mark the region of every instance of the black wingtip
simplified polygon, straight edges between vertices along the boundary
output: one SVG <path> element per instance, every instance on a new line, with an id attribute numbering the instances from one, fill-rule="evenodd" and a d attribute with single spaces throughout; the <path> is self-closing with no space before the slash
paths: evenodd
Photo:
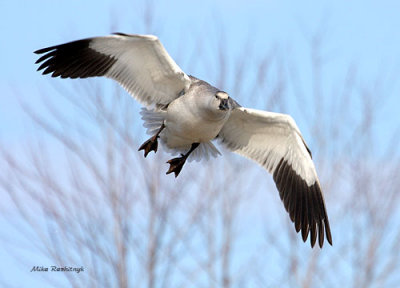
<path id="1" fill-rule="evenodd" d="M 57 47 L 55 46 L 50 46 L 52 47 L 48 47 L 40 49 L 39 49 L 33 52 L 33 53 L 38 54 L 42 54 L 50 51 L 55 49 Z"/>
<path id="2" fill-rule="evenodd" d="M 316 242 L 317 236 L 317 231 L 315 223 L 314 223 L 311 228 L 310 231 L 310 241 L 311 247 L 315 247 L 314 246 Z"/>
<path id="3" fill-rule="evenodd" d="M 125 33 L 119 32 L 114 32 L 111 34 L 115 35 L 124 36 L 130 36 L 130 35 Z"/>
<path id="4" fill-rule="evenodd" d="M 38 71 L 44 69 L 43 74 L 50 74 L 54 77 L 69 78 L 84 78 L 98 76 L 104 76 L 117 60 L 118 59 L 111 55 L 107 55 L 90 48 L 90 44 L 93 38 L 84 39 L 45 48 L 34 51 L 35 54 L 44 54 L 37 59 L 36 64 L 40 64 Z"/>
<path id="5" fill-rule="evenodd" d="M 294 224 L 296 232 L 301 232 L 301 238 L 305 243 L 310 237 L 310 245 L 313 249 L 317 242 L 321 249 L 326 238 L 329 244 L 332 245 L 332 238 L 328 219 L 322 192 L 317 179 L 314 184 L 309 184 L 300 176 L 286 160 L 282 158 L 275 168 L 273 173 L 273 177 L 286 210 L 288 211 L 290 218 Z"/>
<path id="6" fill-rule="evenodd" d="M 325 224 L 325 232 L 328 243 L 332 246 L 333 246 L 332 236 L 331 234 L 329 222 L 327 218 L 326 217 Z"/>

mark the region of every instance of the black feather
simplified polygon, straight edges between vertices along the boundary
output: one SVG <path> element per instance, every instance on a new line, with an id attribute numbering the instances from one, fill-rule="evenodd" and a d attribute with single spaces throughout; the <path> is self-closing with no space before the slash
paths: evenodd
<path id="1" fill-rule="evenodd" d="M 323 247 L 324 237 L 325 233 L 328 242 L 332 245 L 332 240 L 330 228 L 322 193 L 318 181 L 309 186 L 305 180 L 301 178 L 287 161 L 282 158 L 279 162 L 274 171 L 273 176 L 277 188 L 279 192 L 285 208 L 288 212 L 291 220 L 295 226 L 296 232 L 300 232 L 304 243 L 310 235 L 310 241 L 311 247 L 314 247 L 317 239 L 320 247 Z"/>
<path id="2" fill-rule="evenodd" d="M 93 40 L 92 38 L 80 40 L 37 50 L 33 53 L 40 54 L 46 53 L 36 61 L 36 64 L 41 64 L 37 70 L 43 70 L 44 68 L 43 74 L 48 74 L 52 73 L 52 77 L 71 78 L 84 78 L 105 75 L 117 60 L 113 56 L 102 53 L 90 48 L 90 44 Z"/>

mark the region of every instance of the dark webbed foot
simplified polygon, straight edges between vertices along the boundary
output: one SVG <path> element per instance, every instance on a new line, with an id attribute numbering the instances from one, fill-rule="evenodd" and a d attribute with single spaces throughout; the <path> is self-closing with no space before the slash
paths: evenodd
<path id="1" fill-rule="evenodd" d="M 191 146 L 190 150 L 185 154 L 183 155 L 182 153 L 181 157 L 170 159 L 172 160 L 167 161 L 168 164 L 170 164 L 170 167 L 166 174 L 170 174 L 170 173 L 174 172 L 176 178 L 178 176 L 189 155 L 199 146 L 199 143 L 193 143 Z"/>
<path id="2" fill-rule="evenodd" d="M 170 164 L 169 170 L 165 173 L 168 174 L 174 172 L 176 178 L 178 176 L 182 168 L 186 161 L 187 157 L 184 155 L 181 156 L 181 157 L 170 159 L 172 160 L 167 161 L 168 164 Z"/>
<path id="3" fill-rule="evenodd" d="M 155 135 L 142 144 L 137 151 L 144 150 L 144 157 L 147 157 L 148 153 L 152 151 L 154 151 L 156 154 L 158 147 L 158 141 L 159 135 L 161 132 L 165 127 L 165 126 L 163 123 L 162 125 Z"/>
<path id="4" fill-rule="evenodd" d="M 157 138 L 159 137 L 152 137 L 146 141 L 140 146 L 138 151 L 143 150 L 144 150 L 144 157 L 147 157 L 148 153 L 152 151 L 157 152 L 158 146 L 158 142 Z"/>

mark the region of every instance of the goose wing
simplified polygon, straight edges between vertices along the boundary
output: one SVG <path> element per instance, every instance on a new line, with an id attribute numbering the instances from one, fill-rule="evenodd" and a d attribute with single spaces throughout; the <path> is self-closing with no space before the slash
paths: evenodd
<path id="1" fill-rule="evenodd" d="M 262 111 L 240 107 L 233 110 L 227 122 L 222 129 L 218 138 L 231 150 L 257 162 L 272 174 L 281 198 L 292 222 L 294 222 L 296 231 L 301 231 L 304 243 L 310 234 L 310 243 L 313 248 L 318 234 L 319 246 L 323 247 L 324 233 L 328 242 L 332 245 L 331 233 L 323 196 L 320 185 L 310 152 L 304 141 L 294 120 L 288 115 Z"/>
<path id="2" fill-rule="evenodd" d="M 146 106 L 155 105 L 166 105 L 178 97 L 188 89 L 191 82 L 189 78 L 172 59 L 156 36 L 148 35 L 131 35 L 118 33 L 110 36 L 89 38 L 50 47 L 35 51 L 36 54 L 44 54 L 35 62 L 41 64 L 37 70 L 43 70 L 43 74 L 49 74 L 53 77 L 70 78 L 84 78 L 98 76 L 110 77 L 120 83 L 133 97 Z"/>

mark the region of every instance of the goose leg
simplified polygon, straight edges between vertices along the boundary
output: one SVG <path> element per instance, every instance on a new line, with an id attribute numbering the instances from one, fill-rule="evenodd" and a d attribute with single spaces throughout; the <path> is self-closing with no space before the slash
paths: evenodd
<path id="1" fill-rule="evenodd" d="M 181 157 L 170 159 L 172 160 L 167 161 L 168 164 L 170 164 L 170 167 L 166 174 L 170 174 L 170 173 L 174 172 L 176 178 L 178 176 L 186 160 L 191 153 L 198 147 L 200 143 L 193 143 L 191 146 L 190 150 L 185 154 L 181 154 Z"/>
<path id="2" fill-rule="evenodd" d="M 144 150 L 144 157 L 147 157 L 148 153 L 152 151 L 157 152 L 158 145 L 158 141 L 159 135 L 161 132 L 165 127 L 164 122 L 162 125 L 155 135 L 153 136 L 145 142 L 139 147 L 138 151 L 143 150 Z"/>

